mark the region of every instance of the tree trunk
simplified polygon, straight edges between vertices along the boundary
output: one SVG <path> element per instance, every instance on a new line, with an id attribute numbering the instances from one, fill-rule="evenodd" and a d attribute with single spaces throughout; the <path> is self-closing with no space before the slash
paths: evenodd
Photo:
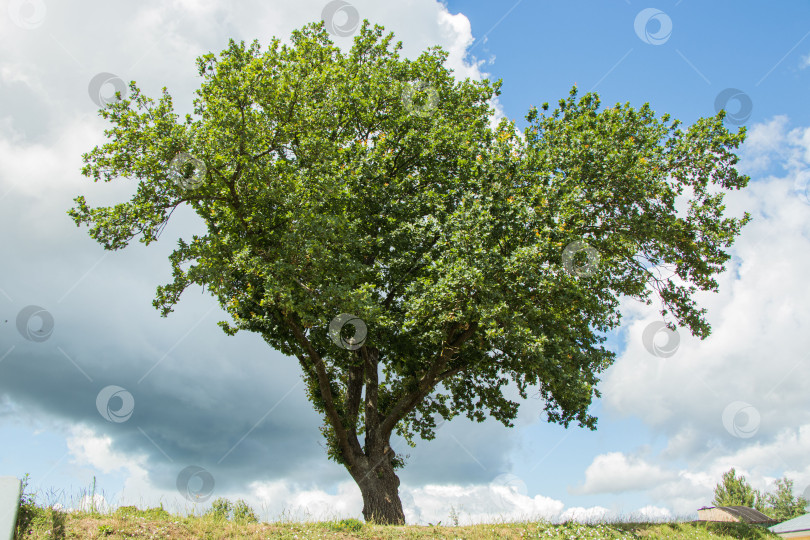
<path id="1" fill-rule="evenodd" d="M 378 524 L 391 525 L 405 525 L 404 513 L 398 491 L 400 481 L 389 460 L 393 453 L 387 446 L 388 453 L 380 459 L 376 460 L 376 467 L 365 468 L 354 478 L 360 488 L 363 498 L 364 504 L 362 512 L 367 523 L 373 522 Z M 374 461 L 368 464 L 373 465 Z"/>
<path id="2" fill-rule="evenodd" d="M 400 481 L 394 471 L 395 452 L 389 446 L 390 431 L 382 433 L 380 426 L 382 419 L 378 409 L 378 375 L 379 353 L 377 348 L 364 346 L 359 351 L 363 360 L 364 380 L 366 388 L 365 397 L 365 451 L 349 463 L 349 471 L 359 486 L 364 500 L 363 513 L 365 521 L 388 525 L 405 525 L 404 514 L 398 492 Z"/>

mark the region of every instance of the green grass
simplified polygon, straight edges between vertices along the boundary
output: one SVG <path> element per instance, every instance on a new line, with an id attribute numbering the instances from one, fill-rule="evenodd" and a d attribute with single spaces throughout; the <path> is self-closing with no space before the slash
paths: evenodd
<path id="1" fill-rule="evenodd" d="M 650 523 L 625 521 L 583 524 L 574 522 L 555 524 L 544 521 L 507 522 L 461 526 L 427 525 L 386 526 L 370 524 L 354 519 L 313 522 L 297 522 L 286 520 L 270 523 L 259 521 L 250 507 L 242 500 L 234 502 L 218 498 L 206 514 L 185 516 L 170 513 L 161 506 L 147 509 L 125 506 L 105 511 L 60 511 L 49 505 L 36 503 L 36 495 L 24 490 L 18 521 L 18 538 L 43 539 L 81 538 L 128 539 L 260 539 L 273 538 L 294 540 L 313 539 L 416 539 L 420 538 L 475 539 L 666 539 L 685 538 L 701 540 L 779 538 L 762 527 L 735 523 L 667 522 Z M 27 475 L 23 482 L 27 486 Z"/>

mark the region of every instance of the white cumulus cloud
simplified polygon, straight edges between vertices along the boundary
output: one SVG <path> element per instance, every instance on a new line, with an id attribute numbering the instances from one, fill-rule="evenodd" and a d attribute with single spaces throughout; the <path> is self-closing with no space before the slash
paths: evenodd
<path id="1" fill-rule="evenodd" d="M 585 481 L 584 485 L 571 491 L 584 494 L 609 493 L 621 493 L 627 491 L 642 490 L 650 488 L 661 482 L 671 478 L 672 474 L 655 465 L 648 463 L 640 458 L 626 455 L 620 452 L 612 452 L 596 456 L 585 472 Z"/>

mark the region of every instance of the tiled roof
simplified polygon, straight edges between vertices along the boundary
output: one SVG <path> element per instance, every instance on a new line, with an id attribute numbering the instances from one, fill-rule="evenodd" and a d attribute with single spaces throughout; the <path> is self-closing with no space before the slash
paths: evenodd
<path id="1" fill-rule="evenodd" d="M 769 528 L 769 530 L 775 533 L 781 533 L 810 530 L 810 513 L 782 522 Z"/>
<path id="2" fill-rule="evenodd" d="M 749 523 L 771 522 L 775 521 L 765 514 L 749 507 L 741 506 L 730 506 L 726 507 L 719 507 L 737 517 L 742 521 L 745 521 Z"/>
<path id="3" fill-rule="evenodd" d="M 737 518 L 742 522 L 753 523 L 767 523 L 775 521 L 763 513 L 751 508 L 743 506 L 723 506 L 721 507 L 704 507 L 699 510 L 707 510 L 713 508 L 724 511 L 729 514 Z"/>

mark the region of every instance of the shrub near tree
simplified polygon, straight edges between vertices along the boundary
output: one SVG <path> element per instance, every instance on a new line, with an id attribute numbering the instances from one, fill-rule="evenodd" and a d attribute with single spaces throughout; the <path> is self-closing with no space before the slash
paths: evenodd
<path id="1" fill-rule="evenodd" d="M 531 108 L 522 138 L 510 120 L 493 129 L 491 100 L 500 93 L 500 82 L 456 80 L 444 64 L 448 53 L 431 47 L 415 60 L 401 59 L 393 37 L 365 22 L 347 54 L 334 45 L 321 22 L 293 32 L 289 46 L 274 38 L 267 50 L 231 41 L 226 51 L 197 58 L 202 83 L 192 116 L 179 123 L 166 88 L 157 104 L 131 83 L 129 97 L 107 105 L 100 114 L 112 123 L 108 142 L 86 154 L 83 173 L 95 181 L 122 177 L 138 181 L 132 201 L 92 209 L 82 195 L 68 214 L 107 250 L 123 249 L 136 235 L 145 245 L 157 240 L 175 208 L 187 203 L 204 222 L 208 231 L 180 244 L 170 257 L 175 281 L 158 288 L 154 305 L 166 317 L 187 287 L 196 283 L 214 295 L 236 323 L 218 323 L 229 336 L 243 329 L 259 333 L 271 347 L 298 361 L 310 400 L 322 417 L 329 458 L 343 464 L 362 492 L 364 518 L 383 523 L 404 523 L 397 472 L 405 460 L 391 448 L 392 437 L 433 439 L 437 420 L 463 414 L 479 423 L 491 416 L 510 428 L 519 404 L 506 398 L 501 388 L 512 380 L 525 400 L 528 385 L 539 385 L 548 421 L 594 429 L 598 420 L 588 412 L 601 373 L 616 357 L 603 346 L 603 333 L 620 326 L 620 297 L 661 302 L 661 313 L 702 339 L 711 329 L 692 294 L 716 289 L 730 246 L 749 216 L 725 217 L 723 191 L 744 188 L 748 180 L 734 169 L 745 128 L 731 134 L 723 125 L 724 111 L 682 130 L 666 114 L 659 120 L 649 107 L 615 106 L 601 111 L 598 96 L 589 93 L 577 101 L 576 86 L 555 110 Z M 671 265 L 680 280 L 662 280 L 654 265 Z"/>
<path id="2" fill-rule="evenodd" d="M 231 520 L 237 523 L 257 523 L 258 519 L 253 510 L 246 501 L 239 499 L 234 503 L 227 499 L 223 498 L 218 498 L 212 502 L 212 508 L 205 514 L 216 520 L 224 521 Z"/>

